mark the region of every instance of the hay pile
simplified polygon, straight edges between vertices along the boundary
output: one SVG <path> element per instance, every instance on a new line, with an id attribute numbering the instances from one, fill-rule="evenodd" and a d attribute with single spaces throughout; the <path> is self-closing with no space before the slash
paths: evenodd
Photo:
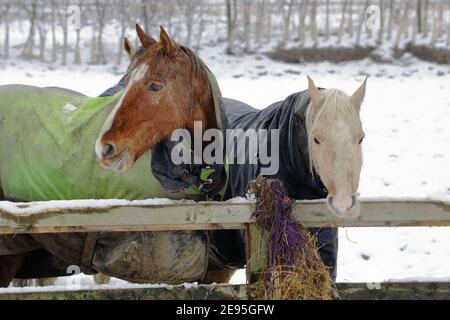
<path id="1" fill-rule="evenodd" d="M 320 257 L 316 245 L 316 238 L 292 216 L 292 211 L 295 200 L 288 197 L 286 188 L 280 180 L 258 177 L 249 188 L 255 193 L 257 201 L 254 215 L 257 223 L 268 232 L 268 241 L 265 267 L 262 272 L 256 285 L 256 297 L 260 299 L 292 300 L 331 299 L 338 297 L 334 283 Z"/>

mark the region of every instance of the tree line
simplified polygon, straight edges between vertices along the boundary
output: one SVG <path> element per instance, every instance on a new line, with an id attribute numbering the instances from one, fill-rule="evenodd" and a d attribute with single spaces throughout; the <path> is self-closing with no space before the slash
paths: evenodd
<path id="1" fill-rule="evenodd" d="M 226 0 L 53 0 L 0 0 L 0 57 L 5 58 L 17 57 L 64 64 L 72 63 L 79 64 L 83 63 L 100 64 L 115 62 L 120 65 L 123 59 L 122 37 L 131 33 L 137 21 L 145 30 L 156 36 L 159 25 L 163 25 L 178 41 L 196 50 L 212 42 L 225 42 L 227 54 L 248 53 L 269 49 L 268 47 L 305 46 L 314 47 L 324 43 L 329 46 L 347 46 L 380 45 L 387 43 L 396 49 L 405 42 L 450 46 L 450 0 Z M 21 43 L 14 43 L 19 29 L 23 39 Z"/>
<path id="2" fill-rule="evenodd" d="M 386 42 L 391 43 L 393 47 L 398 48 L 403 40 L 415 44 L 418 40 L 435 47 L 440 40 L 446 47 L 450 46 L 450 0 L 322 0 L 318 1 L 308 0 L 226 0 L 227 34 L 228 43 L 227 52 L 231 53 L 235 48 L 235 42 L 240 37 L 240 43 L 246 53 L 257 49 L 276 38 L 277 46 L 284 47 L 290 43 L 297 46 L 317 46 L 322 42 L 332 46 L 349 45 L 359 46 L 368 41 L 374 45 L 380 45 Z"/>

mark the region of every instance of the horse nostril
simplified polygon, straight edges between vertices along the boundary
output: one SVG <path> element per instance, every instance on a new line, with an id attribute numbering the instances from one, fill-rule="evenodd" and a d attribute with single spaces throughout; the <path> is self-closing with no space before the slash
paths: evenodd
<path id="1" fill-rule="evenodd" d="M 334 209 L 333 204 L 333 196 L 329 195 L 327 198 L 327 203 L 330 207 Z"/>
<path id="2" fill-rule="evenodd" d="M 108 159 L 109 158 L 113 157 L 115 153 L 115 149 L 113 145 L 109 144 L 105 144 L 107 145 L 104 145 L 102 153 L 103 157 Z"/>

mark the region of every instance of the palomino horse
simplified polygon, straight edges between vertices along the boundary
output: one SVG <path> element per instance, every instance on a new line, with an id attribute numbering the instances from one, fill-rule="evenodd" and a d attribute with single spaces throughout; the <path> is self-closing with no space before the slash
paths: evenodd
<path id="1" fill-rule="evenodd" d="M 343 217 L 355 217 L 359 215 L 359 205 L 356 197 L 362 160 L 361 144 L 364 136 L 359 115 L 359 111 L 364 96 L 366 81 L 351 97 L 338 89 L 318 90 L 312 81 L 308 76 L 309 90 L 292 94 L 283 101 L 277 102 L 262 110 L 257 110 L 236 100 L 224 99 L 225 109 L 230 128 L 245 130 L 278 130 L 279 142 L 268 136 L 266 149 L 272 149 L 273 144 L 278 151 L 279 165 L 278 171 L 274 176 L 284 182 L 290 197 L 300 200 L 327 198 L 328 207 L 333 214 Z M 257 164 L 239 164 L 236 153 L 228 156 L 228 159 L 234 160 L 230 170 L 230 190 L 232 196 L 245 196 L 247 183 L 257 176 L 266 163 L 260 160 Z M 318 238 L 319 252 L 331 275 L 336 278 L 337 245 L 337 229 L 310 229 Z M 245 152 L 250 156 L 250 148 Z"/>
<path id="2" fill-rule="evenodd" d="M 285 100 L 260 111 L 234 100 L 224 99 L 224 105 L 230 128 L 235 129 L 259 128 L 270 122 L 272 128 L 280 129 L 282 142 L 287 148 L 280 155 L 280 172 L 275 175 L 286 182 L 291 196 L 297 199 L 310 199 L 325 198 L 332 213 L 344 217 L 355 217 L 360 213 L 356 194 L 362 162 L 361 144 L 364 136 L 359 115 L 359 111 L 365 94 L 366 80 L 353 95 L 349 96 L 340 90 L 318 90 L 309 77 L 309 91 L 294 94 Z M 217 126 L 213 112 L 214 101 L 210 93 L 206 71 L 202 63 L 186 48 L 175 43 L 162 29 L 160 43 L 142 32 L 138 33 L 144 49 L 134 62 L 132 71 L 126 81 L 126 87 L 121 99 L 107 119 L 98 137 L 95 150 L 99 161 L 104 168 L 121 171 L 129 170 L 140 156 L 166 138 L 176 129 L 185 128 L 193 135 L 195 121 L 201 122 L 203 131 Z M 250 165 L 230 164 L 230 181 L 227 196 L 244 196 L 247 183 L 256 177 L 260 168 L 259 163 Z M 318 234 L 326 262 L 335 274 L 337 239 L 335 230 L 320 230 Z M 242 235 L 232 234 L 222 231 L 214 234 L 215 246 L 222 252 L 242 241 Z M 221 270 L 219 278 L 213 279 L 224 281 L 233 273 Z"/>

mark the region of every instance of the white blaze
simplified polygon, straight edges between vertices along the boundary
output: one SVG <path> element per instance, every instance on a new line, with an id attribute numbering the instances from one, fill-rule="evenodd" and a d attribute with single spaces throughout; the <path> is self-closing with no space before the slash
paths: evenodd
<path id="1" fill-rule="evenodd" d="M 120 99 L 112 111 L 107 118 L 101 130 L 96 142 L 95 149 L 96 154 L 99 159 L 102 159 L 102 154 L 103 146 L 101 140 L 104 134 L 110 130 L 116 114 L 119 109 L 122 105 L 124 99 L 130 88 L 132 88 L 135 83 L 144 78 L 149 68 L 148 64 L 142 64 L 134 70 L 130 77 L 129 83 L 128 84 Z"/>

